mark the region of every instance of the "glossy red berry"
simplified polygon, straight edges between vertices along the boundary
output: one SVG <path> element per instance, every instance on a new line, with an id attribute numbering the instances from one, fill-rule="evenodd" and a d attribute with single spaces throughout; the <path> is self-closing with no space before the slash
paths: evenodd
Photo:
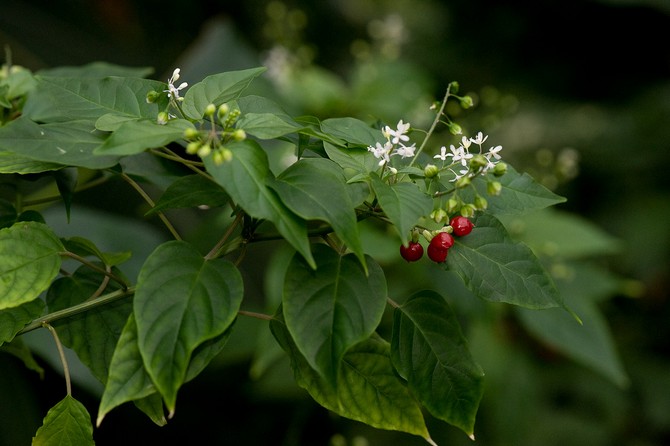
<path id="1" fill-rule="evenodd" d="M 464 236 L 469 234 L 472 230 L 474 226 L 472 222 L 466 217 L 460 216 L 455 216 L 450 221 L 450 225 L 452 226 L 454 235 L 459 236 Z"/>
<path id="2" fill-rule="evenodd" d="M 432 238 L 429 244 L 428 249 L 428 254 L 429 258 L 435 262 L 440 263 L 445 262 L 448 252 L 449 248 L 453 247 L 454 241 L 453 237 L 449 233 L 443 232 L 439 232 Z"/>
<path id="3" fill-rule="evenodd" d="M 441 248 L 431 243 L 428 247 L 427 252 L 429 258 L 433 261 L 437 263 L 441 263 L 445 262 L 448 253 L 448 249 Z"/>
<path id="4" fill-rule="evenodd" d="M 422 245 L 419 243 L 410 241 L 407 246 L 401 245 L 400 248 L 400 254 L 407 262 L 411 262 L 418 261 L 423 255 L 424 250 Z"/>

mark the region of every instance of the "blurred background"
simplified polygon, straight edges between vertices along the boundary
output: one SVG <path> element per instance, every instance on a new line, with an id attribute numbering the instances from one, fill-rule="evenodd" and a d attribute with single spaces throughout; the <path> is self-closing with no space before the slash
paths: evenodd
<path id="1" fill-rule="evenodd" d="M 609 445 L 645 446 L 670 444 L 670 185 L 666 171 L 670 163 L 670 5 L 667 0 L 571 0 L 534 2 L 479 0 L 327 0 L 246 1 L 18 0 L 2 3 L 0 42 L 11 50 L 12 63 L 35 70 L 100 61 L 154 69 L 154 78 L 167 80 L 175 67 L 181 67 L 182 78 L 192 84 L 209 74 L 264 65 L 269 71 L 251 88 L 278 101 L 293 115 L 350 116 L 393 124 L 401 118 L 426 129 L 433 118 L 427 107 L 443 96 L 448 82 L 455 81 L 476 100 L 473 110 L 448 109 L 470 136 L 482 130 L 494 145 L 503 145 L 505 159 L 568 200 L 553 213 L 505 220 L 510 232 L 528 243 L 546 263 L 569 302 L 585 312 L 585 326 L 595 326 L 600 342 L 578 351 L 557 334 L 561 327 L 544 331 L 550 322 L 523 312 L 475 302 L 449 276 L 437 278 L 431 266 L 408 266 L 397 263 L 397 242 L 375 228 L 367 228 L 367 248 L 390 271 L 410 272 L 412 280 L 389 284 L 398 295 L 420 286 L 451 290 L 448 299 L 460 316 L 473 353 L 487 373 L 487 387 L 475 429 L 478 445 Z M 146 442 L 153 444 L 344 445 L 421 445 L 423 440 L 403 434 L 377 431 L 334 416 L 315 404 L 293 382 L 286 362 L 265 363 L 253 354 L 257 344 L 267 338 L 267 327 L 242 319 L 221 360 L 182 390 L 175 419 L 159 428 L 129 404 L 111 412 L 94 435 L 99 445 Z M 59 365 L 48 360 L 51 345 L 40 352 L 46 372 L 43 379 L 6 355 L 0 355 L 0 444 L 27 444 L 49 408 L 64 396 Z M 62 236 L 93 230 L 97 242 L 119 240 L 118 219 L 133 217 L 133 230 L 123 237 L 140 249 L 153 247 L 164 236 L 128 201 L 118 198 L 129 192 L 122 187 L 110 197 L 91 193 L 75 197 L 72 224 L 63 223 L 62 207 L 45 214 Z M 286 253 L 278 246 L 272 259 L 252 251 L 244 266 L 247 280 L 259 274 L 258 302 L 273 302 L 274 267 Z M 437 444 L 471 444 L 465 435 L 440 421 L 427 419 Z M 96 413 L 99 388 L 82 372 L 75 381 L 75 395 Z M 192 239 L 203 236 L 194 227 Z"/>

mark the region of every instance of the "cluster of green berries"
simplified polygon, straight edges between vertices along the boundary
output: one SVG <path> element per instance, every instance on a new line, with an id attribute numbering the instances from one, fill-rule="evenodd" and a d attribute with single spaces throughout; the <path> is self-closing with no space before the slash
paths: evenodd
<path id="1" fill-rule="evenodd" d="M 240 111 L 236 109 L 231 110 L 228 104 L 222 104 L 218 108 L 213 104 L 209 104 L 205 110 L 204 117 L 210 119 L 212 125 L 211 130 L 205 131 L 201 131 L 194 128 L 187 129 L 184 133 L 184 137 L 188 142 L 186 148 L 186 153 L 190 155 L 196 155 L 202 159 L 211 155 L 213 162 L 217 165 L 230 161 L 233 156 L 232 151 L 225 145 L 231 141 L 241 141 L 247 138 L 245 131 L 234 127 L 235 124 L 240 115 Z M 216 121 L 218 121 L 223 130 L 216 130 Z"/>
<path id="2" fill-rule="evenodd" d="M 434 232 L 424 231 L 423 235 L 429 242 L 427 250 L 427 254 L 430 259 L 437 263 L 442 263 L 446 261 L 449 249 L 454 245 L 454 238 L 452 234 L 458 237 L 466 236 L 471 232 L 474 226 L 472 222 L 466 217 L 460 215 L 452 218 L 449 223 L 439 230 Z M 407 245 L 400 245 L 400 255 L 408 262 L 414 262 L 419 260 L 423 257 L 424 250 L 423 246 L 418 242 L 418 237 L 414 237 Z"/>

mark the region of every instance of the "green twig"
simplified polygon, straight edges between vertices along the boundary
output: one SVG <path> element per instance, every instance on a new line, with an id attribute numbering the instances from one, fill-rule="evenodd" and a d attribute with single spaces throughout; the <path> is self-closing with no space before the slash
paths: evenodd
<path id="1" fill-rule="evenodd" d="M 120 176 L 133 187 L 153 209 L 156 205 L 149 195 L 142 189 L 140 185 L 126 174 L 124 173 Z M 170 232 L 176 240 L 181 240 L 181 237 L 172 224 L 167 218 L 162 211 L 156 211 L 159 217 Z"/>
<path id="2" fill-rule="evenodd" d="M 63 367 L 63 371 L 66 383 L 66 387 L 67 395 L 71 397 L 71 384 L 69 368 L 65 355 L 64 350 L 60 341 L 57 333 L 53 326 L 52 326 L 47 322 L 42 322 L 42 326 L 48 329 L 52 335 L 55 341 Z"/>
<path id="3" fill-rule="evenodd" d="M 445 107 L 449 97 L 451 88 L 451 82 L 448 86 L 440 107 L 432 124 L 415 155 L 410 162 L 408 167 L 411 167 L 417 160 L 420 154 L 423 150 L 428 140 L 429 140 L 438 124 L 441 122 L 441 118 L 444 112 Z"/>

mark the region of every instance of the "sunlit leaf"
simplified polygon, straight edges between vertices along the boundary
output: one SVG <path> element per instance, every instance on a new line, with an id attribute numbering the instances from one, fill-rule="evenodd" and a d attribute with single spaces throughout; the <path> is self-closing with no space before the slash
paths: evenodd
<path id="1" fill-rule="evenodd" d="M 386 303 L 386 283 L 383 271 L 370 257 L 366 257 L 369 275 L 353 255 L 342 256 L 325 245 L 314 245 L 314 256 L 317 262 L 316 271 L 308 266 L 301 257 L 295 256 L 288 268 L 283 291 L 283 314 L 289 331 L 297 346 L 309 364 L 325 378 L 334 382 L 341 364 L 342 358 L 346 351 L 356 343 L 368 338 L 374 331 L 380 322 Z"/>

